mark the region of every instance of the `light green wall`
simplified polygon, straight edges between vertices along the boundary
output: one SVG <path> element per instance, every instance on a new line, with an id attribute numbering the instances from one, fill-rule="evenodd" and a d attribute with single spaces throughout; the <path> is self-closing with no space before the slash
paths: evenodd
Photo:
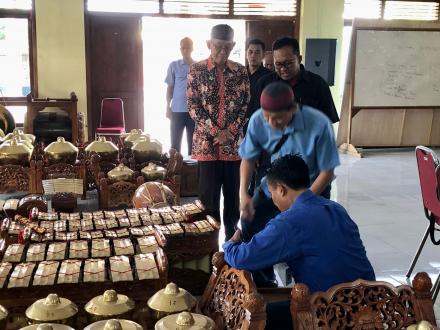
<path id="1" fill-rule="evenodd" d="M 343 18 L 344 0 L 302 0 L 301 8 L 300 27 L 300 45 L 304 60 L 306 38 L 337 38 L 337 49 L 335 75 L 335 86 L 331 87 L 333 98 L 338 111 L 339 113 L 342 101 L 343 83 L 340 78 L 341 57 L 341 53 L 343 30 Z"/>
<path id="2" fill-rule="evenodd" d="M 36 30 L 37 62 L 38 86 L 39 97 L 62 98 L 69 98 L 72 91 L 75 92 L 78 98 L 78 111 L 87 113 L 85 45 L 84 22 L 84 0 L 35 0 Z"/>

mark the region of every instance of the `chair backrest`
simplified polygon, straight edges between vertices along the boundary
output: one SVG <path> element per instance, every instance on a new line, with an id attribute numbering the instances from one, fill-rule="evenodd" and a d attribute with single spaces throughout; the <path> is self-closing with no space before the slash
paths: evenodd
<path id="1" fill-rule="evenodd" d="M 125 127 L 124 111 L 123 100 L 119 98 L 104 98 L 101 103 L 101 114 L 100 127 Z"/>
<path id="2" fill-rule="evenodd" d="M 237 329 L 264 330 L 266 322 L 266 305 L 264 299 L 258 292 L 249 272 L 233 268 L 226 264 L 223 252 L 216 252 L 213 257 L 214 270 L 202 297 L 200 309 L 201 308 L 202 313 L 212 318 L 216 323 L 218 329 Z"/>
<path id="3" fill-rule="evenodd" d="M 303 284 L 296 284 L 292 290 L 291 311 L 294 330 L 310 330 L 351 329 L 355 330 L 366 329 L 403 329 L 410 325 L 425 320 L 436 326 L 436 322 L 431 294 L 432 283 L 427 273 L 417 273 L 412 283 L 414 287 L 403 285 L 396 287 L 386 282 L 382 282 L 358 280 L 333 286 L 325 292 L 318 292 L 311 295 L 307 286 Z"/>
<path id="4" fill-rule="evenodd" d="M 433 213 L 436 218 L 440 217 L 440 202 L 438 196 L 438 187 L 440 175 L 439 162 L 435 152 L 428 148 L 423 146 L 418 146 L 416 149 L 416 156 L 418 168 L 423 204 L 426 211 Z"/>

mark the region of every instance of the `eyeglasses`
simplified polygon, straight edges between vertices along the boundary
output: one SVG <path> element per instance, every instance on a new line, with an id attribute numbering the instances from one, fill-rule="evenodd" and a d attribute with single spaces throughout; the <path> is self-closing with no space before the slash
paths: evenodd
<path id="1" fill-rule="evenodd" d="M 212 43 L 212 46 L 216 49 L 214 50 L 219 51 L 224 50 L 225 52 L 229 52 L 233 49 L 234 45 L 233 43 L 229 43 L 221 44 Z"/>
<path id="2" fill-rule="evenodd" d="M 289 61 L 280 62 L 276 62 L 275 61 L 274 66 L 279 69 L 283 67 L 286 69 L 289 69 L 295 62 L 295 60 L 287 60 Z"/>

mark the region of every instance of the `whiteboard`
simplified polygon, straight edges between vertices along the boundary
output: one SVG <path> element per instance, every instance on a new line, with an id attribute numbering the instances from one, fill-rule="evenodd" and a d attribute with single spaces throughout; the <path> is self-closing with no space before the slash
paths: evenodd
<path id="1" fill-rule="evenodd" d="M 358 29 L 356 37 L 356 49 L 354 81 L 354 97 L 353 106 L 358 107 L 414 107 L 429 106 L 436 107 L 440 106 L 440 31 L 413 31 L 393 30 L 364 30 Z"/>

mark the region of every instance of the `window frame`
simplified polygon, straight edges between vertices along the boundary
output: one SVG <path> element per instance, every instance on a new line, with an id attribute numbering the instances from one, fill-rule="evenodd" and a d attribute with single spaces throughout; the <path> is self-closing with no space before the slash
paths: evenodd
<path id="1" fill-rule="evenodd" d="M 430 22 L 440 22 L 440 0 L 400 0 L 398 1 L 411 2 L 434 2 L 439 4 L 439 5 L 437 9 L 437 20 L 433 20 Z M 377 19 L 379 19 L 384 20 L 385 8 L 387 2 L 393 2 L 393 0 L 381 0 L 380 17 L 376 18 Z M 344 26 L 351 26 L 352 24 L 352 19 L 344 19 Z M 375 18 L 370 19 L 375 20 Z M 344 2 L 344 6 L 345 8 L 345 4 Z"/>
<path id="2" fill-rule="evenodd" d="M 29 56 L 29 62 L 30 84 L 31 94 L 35 96 L 38 95 L 38 91 L 36 63 L 36 40 L 35 17 L 35 11 L 34 0 L 32 0 L 32 8 L 28 10 L 26 9 L 6 9 L 0 8 L 0 18 L 19 18 L 28 20 L 28 34 Z M 14 97 L 5 95 L 5 96 L 0 98 L 0 103 L 4 106 L 27 106 L 27 96 Z"/>
<path id="3" fill-rule="evenodd" d="M 125 12 L 121 13 L 117 12 L 95 11 L 88 11 L 88 0 L 84 0 L 84 4 L 85 12 L 89 15 L 103 15 L 114 14 L 131 16 L 132 15 L 138 16 L 159 17 L 193 18 L 227 19 L 257 20 L 290 20 L 295 23 L 299 22 L 300 14 L 301 4 L 303 0 L 295 0 L 295 6 L 296 8 L 295 15 L 272 16 L 262 15 L 240 15 L 234 14 L 234 0 L 229 0 L 229 14 L 201 14 L 179 13 L 168 13 L 164 12 L 164 3 L 168 0 L 158 0 L 158 11 L 155 13 L 147 13 L 143 12 L 139 13 L 129 12 Z"/>

